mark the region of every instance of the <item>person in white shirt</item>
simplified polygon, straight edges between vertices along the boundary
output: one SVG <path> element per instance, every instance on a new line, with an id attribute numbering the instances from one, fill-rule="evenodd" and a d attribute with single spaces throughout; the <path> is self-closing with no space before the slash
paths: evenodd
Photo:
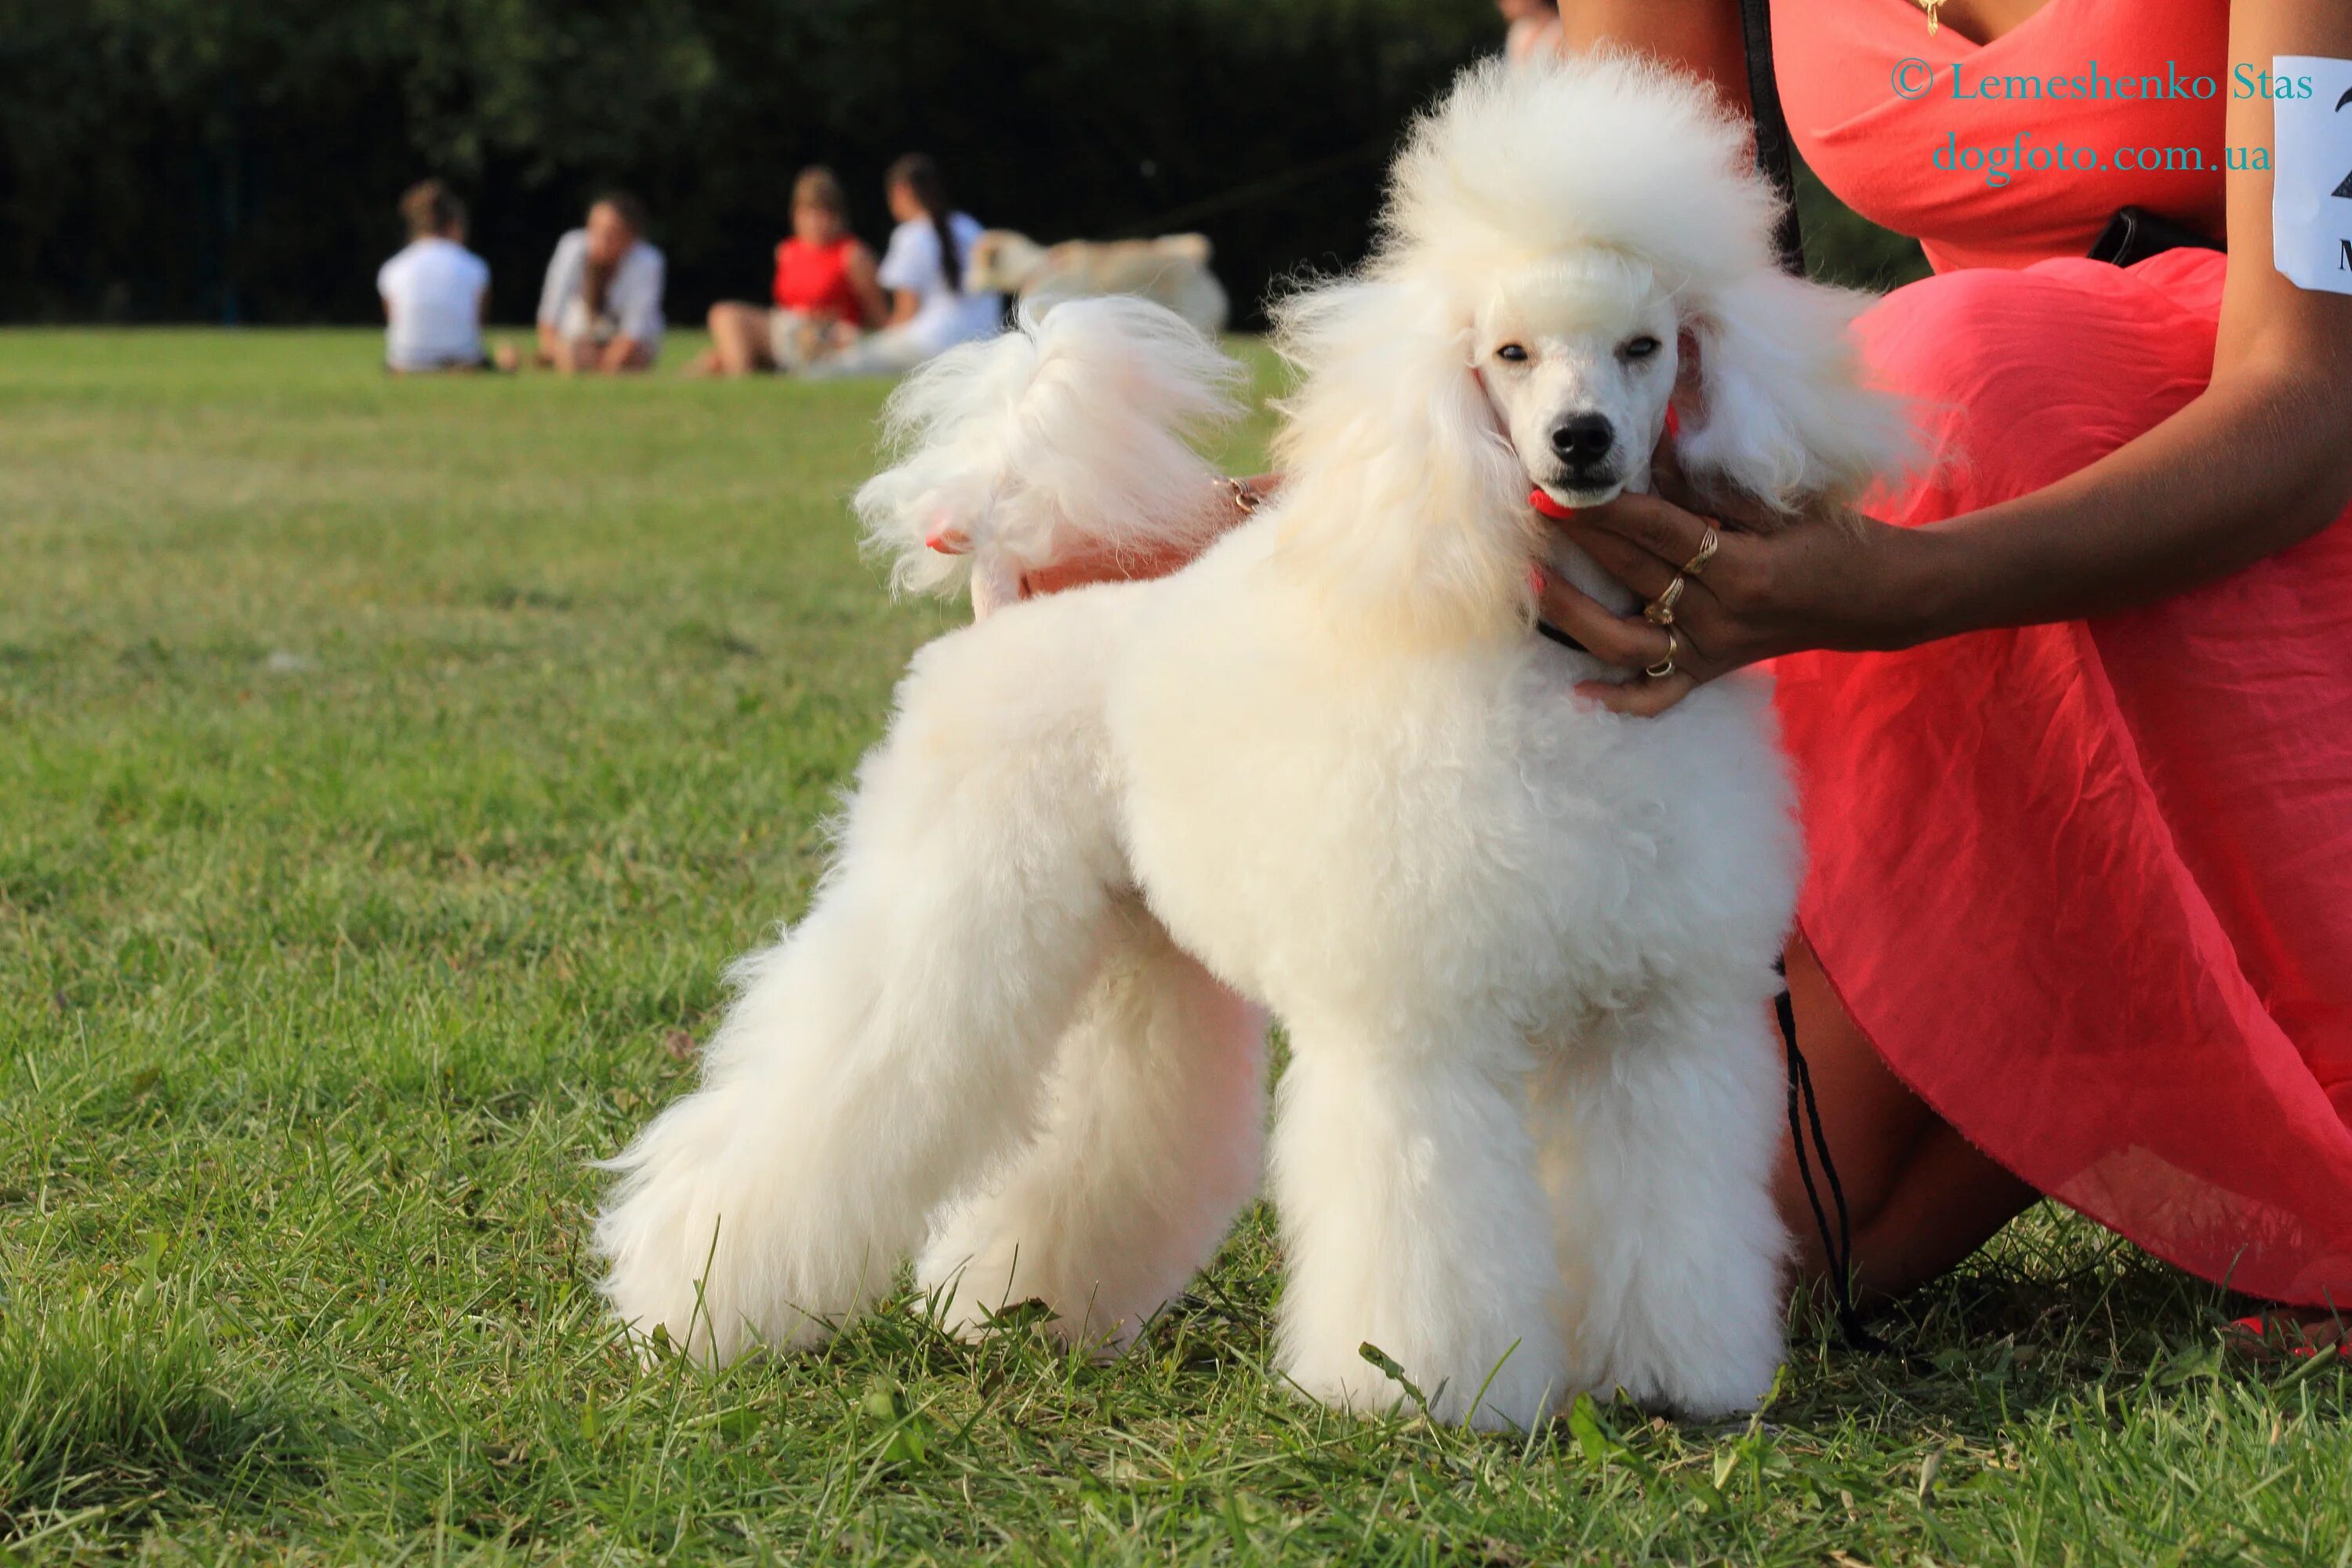
<path id="1" fill-rule="evenodd" d="M 657 356 L 665 325 L 662 310 L 667 265 L 661 252 L 643 237 L 646 223 L 643 208 L 631 195 L 611 192 L 592 204 L 584 227 L 569 232 L 559 241 L 547 269 L 538 312 L 539 363 L 569 373 L 621 373 L 649 369 Z"/>
<path id="2" fill-rule="evenodd" d="M 876 276 L 880 285 L 892 293 L 893 310 L 885 328 L 799 368 L 818 376 L 901 374 L 959 344 L 996 334 L 1003 327 L 1003 300 L 998 293 L 969 291 L 963 287 L 964 262 L 983 227 L 975 218 L 952 209 L 936 163 L 925 154 L 908 154 L 891 165 L 885 184 L 889 210 L 898 222 Z"/>
<path id="3" fill-rule="evenodd" d="M 480 330 L 488 297 L 489 269 L 482 258 L 466 247 L 466 216 L 463 205 L 440 180 L 425 180 L 404 194 L 400 205 L 411 238 L 409 245 L 383 265 L 376 279 L 387 319 L 385 365 L 395 374 L 480 370 L 493 366 L 484 349 Z"/>

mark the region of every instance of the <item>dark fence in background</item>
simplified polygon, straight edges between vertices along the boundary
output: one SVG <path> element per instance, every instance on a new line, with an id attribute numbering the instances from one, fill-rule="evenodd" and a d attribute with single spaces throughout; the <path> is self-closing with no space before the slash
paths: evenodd
<path id="1" fill-rule="evenodd" d="M 1383 163 L 1409 113 L 1498 33 L 1482 0 L 0 0 L 0 320 L 350 322 L 377 319 L 373 270 L 403 240 L 392 205 L 404 185 L 430 173 L 451 179 L 474 208 L 473 242 L 493 264 L 495 316 L 527 320 L 550 245 L 599 187 L 623 184 L 645 198 L 671 265 L 671 313 L 690 321 L 716 297 L 761 298 L 793 174 L 807 162 L 830 162 L 849 184 L 861 233 L 882 238 L 881 169 L 908 149 L 933 152 L 975 216 L 1049 240 L 1201 228 L 1237 302 L 1255 301 L 1279 273 L 1351 261 L 1361 252 Z"/>

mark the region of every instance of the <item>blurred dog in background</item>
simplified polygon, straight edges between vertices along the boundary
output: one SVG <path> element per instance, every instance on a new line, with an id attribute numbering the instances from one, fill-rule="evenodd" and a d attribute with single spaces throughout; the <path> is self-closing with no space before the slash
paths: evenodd
<path id="1" fill-rule="evenodd" d="M 1047 247 L 1009 229 L 984 232 L 973 246 L 967 262 L 965 286 L 968 292 L 997 292 L 1043 303 L 1055 300 L 1125 294 L 1147 299 L 1169 310 L 1213 340 L 1226 326 L 1229 297 L 1209 267 L 1213 247 L 1205 235 L 1185 234 L 1146 239 L 1099 242 L 1071 240 Z"/>

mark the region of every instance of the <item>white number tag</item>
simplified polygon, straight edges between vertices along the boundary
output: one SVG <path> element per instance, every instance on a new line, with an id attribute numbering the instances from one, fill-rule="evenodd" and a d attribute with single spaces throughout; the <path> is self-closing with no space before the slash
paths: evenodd
<path id="1" fill-rule="evenodd" d="M 2275 158 L 2273 219 L 2274 266 L 2296 285 L 2306 289 L 2352 294 L 2352 60 L 2284 55 L 2273 59 L 2273 81 L 2294 85 L 2294 96 L 2280 95 L 2273 100 Z"/>

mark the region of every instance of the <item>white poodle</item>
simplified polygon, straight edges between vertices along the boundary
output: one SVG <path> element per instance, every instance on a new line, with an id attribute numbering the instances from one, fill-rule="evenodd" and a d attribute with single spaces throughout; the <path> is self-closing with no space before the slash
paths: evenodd
<path id="1" fill-rule="evenodd" d="M 1532 632 L 1534 559 L 1628 609 L 1630 596 L 1538 526 L 1528 485 L 1575 506 L 1642 487 L 1674 398 L 1686 469 L 1782 506 L 1855 490 L 1903 450 L 1900 414 L 1858 384 L 1845 331 L 1856 299 L 1774 271 L 1770 193 L 1748 169 L 1746 132 L 1698 84 L 1644 63 L 1599 58 L 1540 69 L 1474 68 L 1416 129 L 1397 166 L 1376 258 L 1283 309 L 1283 345 L 1303 376 L 1277 444 L 1286 479 L 1276 500 L 1177 574 L 1014 602 L 1022 572 L 1091 547 L 1143 549 L 1204 526 L 1211 473 L 1178 436 L 1218 412 L 1226 367 L 1174 319 L 1139 300 L 1077 301 L 937 363 L 900 394 L 907 460 L 860 493 L 868 523 L 907 551 L 906 579 L 937 584 L 970 563 L 986 617 L 916 656 L 888 736 L 864 762 L 830 874 L 802 924 L 739 968 L 742 994 L 708 1049 L 704 1083 L 638 1137 L 596 1234 L 612 1303 L 633 1327 L 723 1360 L 755 1342 L 805 1347 L 889 1288 L 905 1258 L 963 1329 L 1003 1304 L 1042 1298 L 1072 1338 L 1129 1336 L 1207 1260 L 1259 1179 L 1265 1008 L 1287 1026 L 1270 1167 L 1286 1259 L 1277 1365 L 1306 1394 L 1355 1410 L 1402 1397 L 1366 1347 L 1386 1352 L 1443 1417 L 1524 1426 L 1578 1391 L 1616 1389 L 1697 1415 L 1752 1406 L 1780 1359 L 1781 1228 L 1767 1190 L 1780 1083 L 1769 1005 L 1799 869 L 1789 789 L 1760 678 L 1719 679 L 1654 721 L 1612 716 L 1571 689 L 1610 670 Z"/>

